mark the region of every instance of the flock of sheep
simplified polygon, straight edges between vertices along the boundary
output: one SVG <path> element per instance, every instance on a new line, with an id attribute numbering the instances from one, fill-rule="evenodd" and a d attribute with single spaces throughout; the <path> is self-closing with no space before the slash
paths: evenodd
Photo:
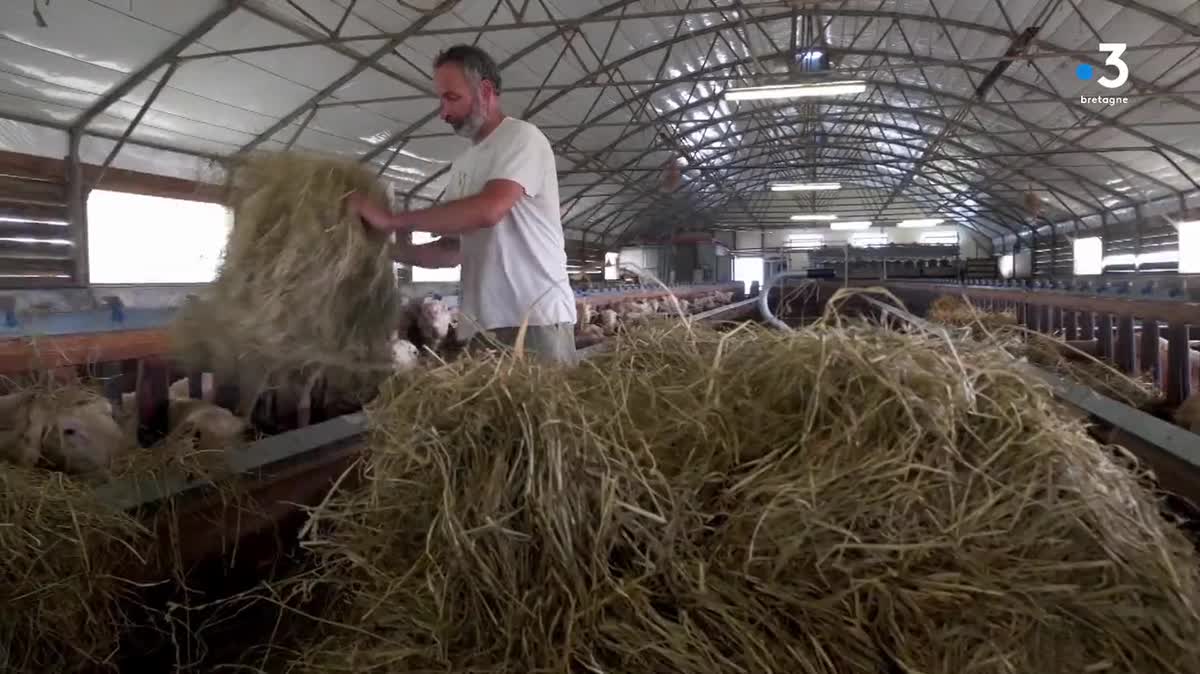
<path id="1" fill-rule="evenodd" d="M 139 449 L 136 393 L 125 393 L 116 407 L 108 399 L 81 387 L 65 386 L 57 389 L 31 389 L 0 396 L 0 457 L 23 467 L 42 466 L 72 474 L 105 475 L 116 461 Z M 211 375 L 206 375 L 202 399 L 190 399 L 186 377 L 169 386 L 167 446 L 180 451 L 228 449 L 241 441 L 247 428 L 245 421 L 212 401 L 213 390 Z"/>
<path id="2" fill-rule="evenodd" d="M 577 302 L 577 334 L 581 337 L 598 340 L 617 333 L 621 327 L 642 324 L 654 316 L 687 315 L 707 311 L 731 303 L 733 296 L 732 292 L 715 291 L 694 296 L 690 299 L 682 299 L 674 300 L 670 297 L 651 298 L 640 300 L 619 302 L 615 308 L 610 307 L 597 310 L 588 302 L 581 301 Z"/>
<path id="3" fill-rule="evenodd" d="M 422 353 L 431 352 L 445 358 L 462 349 L 464 345 L 460 332 L 460 318 L 457 308 L 450 308 L 440 297 L 429 296 L 422 298 L 406 298 L 396 329 L 391 338 L 393 363 L 397 371 L 407 371 L 418 364 Z M 651 298 L 627 301 L 598 310 L 588 301 L 576 301 L 577 314 L 576 335 L 581 338 L 598 341 L 615 334 L 624 326 L 638 325 L 655 316 L 688 315 L 704 312 L 731 303 L 733 292 L 714 291 L 679 300 L 677 309 L 671 297 Z"/>
<path id="4" fill-rule="evenodd" d="M 94 392 L 78 387 L 63 387 L 52 391 L 32 389 L 0 396 L 0 458 L 26 467 L 43 466 L 73 474 L 103 474 L 110 470 L 117 459 L 138 448 L 138 421 L 136 393 L 124 393 L 117 405 Z M 167 447 L 212 451 L 226 449 L 242 441 L 248 428 L 246 420 L 215 404 L 212 373 L 203 373 L 200 399 L 191 399 L 187 378 L 177 380 L 169 386 Z M 435 296 L 407 300 L 390 342 L 395 370 L 404 371 L 416 366 L 422 353 L 431 352 L 444 358 L 463 348 L 457 311 Z M 730 303 L 732 292 L 711 292 L 688 299 L 652 298 L 625 302 L 596 311 L 590 303 L 579 302 L 577 332 L 580 338 L 603 339 L 618 332 L 622 327 L 640 324 L 652 317 L 703 312 Z"/>

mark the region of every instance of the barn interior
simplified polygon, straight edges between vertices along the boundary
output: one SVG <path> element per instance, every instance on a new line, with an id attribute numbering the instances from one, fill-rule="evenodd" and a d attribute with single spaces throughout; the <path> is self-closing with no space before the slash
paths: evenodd
<path id="1" fill-rule="evenodd" d="M 1200 672 L 1200 157 L 1200 2 L 1189 0 L 712 0 L 6 0 L 0 10 L 0 540 L 10 559 L 1 561 L 0 672 L 590 671 L 951 673 Z M 578 365 L 542 365 L 519 347 L 474 353 L 461 339 L 462 267 L 426 268 L 391 261 L 384 242 L 339 205 L 344 184 L 373 184 L 394 211 L 444 204 L 453 162 L 473 145 L 440 118 L 433 59 L 456 44 L 478 45 L 499 63 L 504 113 L 537 126 L 554 151 Z M 255 157 L 315 179 L 263 178 L 279 203 L 253 212 L 232 180 Z M 416 245 L 438 239 L 420 229 L 397 236 Z"/>

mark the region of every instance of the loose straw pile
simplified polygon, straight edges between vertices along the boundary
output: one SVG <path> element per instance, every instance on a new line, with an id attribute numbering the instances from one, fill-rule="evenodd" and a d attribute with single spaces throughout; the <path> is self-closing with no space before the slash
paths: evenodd
<path id="1" fill-rule="evenodd" d="M 182 628 L 153 607 L 142 606 L 144 586 L 168 574 L 186 588 L 186 565 L 181 553 L 180 539 L 200 533 L 181 530 L 174 502 L 168 502 L 155 518 L 145 522 L 95 491 L 99 483 L 123 479 L 147 483 L 161 480 L 181 471 L 212 485 L 226 508 L 244 511 L 252 507 L 236 481 L 208 482 L 221 472 L 222 452 L 196 450 L 188 437 L 169 437 L 154 447 L 137 449 L 135 419 L 124 428 L 109 417 L 107 425 L 99 422 L 112 411 L 91 386 L 83 382 L 61 383 L 39 377 L 19 384 L 0 409 L 0 571 L 0 672 L 24 673 L 113 671 L 147 643 L 123 641 L 125 631 L 149 618 L 153 630 L 175 629 L 175 647 L 186 641 Z M 83 426 L 84 443 L 93 447 L 119 450 L 109 465 L 93 472 L 69 475 L 54 469 L 52 458 L 67 442 L 59 425 L 63 413 L 92 422 Z M 224 527 L 216 527 L 208 536 L 225 535 Z M 37 461 L 18 466 L 21 457 L 32 457 Z M 125 615 L 130 608 L 138 612 L 136 617 Z M 236 541 L 225 541 L 236 552 Z"/>
<path id="2" fill-rule="evenodd" d="M 331 597 L 300 642 L 273 644 L 267 652 L 297 672 L 434 671 L 747 672 L 989 674 L 1020 672 L 1188 673 L 1200 672 L 1200 562 L 1183 535 L 1160 517 L 1153 497 L 1039 386 L 1011 366 L 1011 357 L 996 346 L 838 321 L 783 334 L 749 326 L 721 334 L 698 326 L 653 326 L 618 337 L 607 353 L 567 371 L 504 355 L 476 355 L 392 382 L 372 408 L 371 452 L 345 483 L 363 481 L 357 490 L 341 489 L 313 513 L 305 544 L 316 557 L 317 571 L 270 589 L 275 602 L 320 591 Z"/>
<path id="3" fill-rule="evenodd" d="M 253 155 L 232 170 L 228 202 L 235 218 L 217 278 L 202 298 L 182 309 L 173 327 L 175 350 L 198 367 L 256 374 L 258 388 L 274 373 L 291 373 L 303 380 L 305 368 L 324 367 L 329 375 L 344 371 L 350 387 L 365 386 L 354 373 L 390 369 L 389 339 L 401 307 L 386 235 L 368 228 L 348 212 L 346 197 L 353 192 L 363 193 L 378 204 L 385 204 L 384 194 L 371 173 L 359 163 L 287 153 Z"/>
<path id="4" fill-rule="evenodd" d="M 86 485 L 58 473 L 0 463 L 0 595 L 0 671 L 38 674 L 51 672 L 102 671 L 112 667 L 124 621 L 118 602 L 133 588 L 118 577 L 140 558 L 140 551 L 149 546 L 147 533 L 134 518 L 97 500 Z"/>
<path id="5" fill-rule="evenodd" d="M 1001 328 L 1018 324 L 1015 313 L 1008 311 L 999 312 L 982 310 L 969 302 L 965 297 L 958 295 L 941 295 L 929 306 L 928 319 L 952 327 L 971 327 L 973 336 L 981 336 Z"/>

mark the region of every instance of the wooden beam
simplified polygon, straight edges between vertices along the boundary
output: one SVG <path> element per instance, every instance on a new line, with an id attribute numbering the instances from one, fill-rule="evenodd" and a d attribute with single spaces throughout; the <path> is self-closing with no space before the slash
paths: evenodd
<path id="1" fill-rule="evenodd" d="M 90 188 L 94 188 L 160 197 L 215 203 L 223 202 L 223 188 L 219 185 L 110 167 L 104 174 L 102 184 L 92 183 L 99 176 L 99 165 L 83 164 L 83 175 Z M 65 182 L 67 169 L 65 160 L 10 152 L 0 150 L 0 175 L 19 176 L 47 181 L 57 181 L 60 185 Z M 65 195 L 60 203 L 65 203 Z"/>
<path id="2" fill-rule="evenodd" d="M 79 334 L 49 337 L 16 337 L 0 340 L 0 374 L 8 375 L 19 374 L 26 371 L 159 356 L 169 354 L 169 341 L 167 331 L 163 329 L 148 329 Z"/>

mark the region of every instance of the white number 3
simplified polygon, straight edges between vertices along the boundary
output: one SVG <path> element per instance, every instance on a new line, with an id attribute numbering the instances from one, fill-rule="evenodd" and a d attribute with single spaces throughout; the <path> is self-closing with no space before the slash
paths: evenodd
<path id="1" fill-rule="evenodd" d="M 1099 51 L 1110 53 L 1105 62 L 1105 66 L 1114 66 L 1118 69 L 1118 74 L 1116 78 L 1102 77 L 1097 80 L 1100 85 L 1111 89 L 1119 87 L 1127 82 L 1129 75 L 1129 70 L 1128 66 L 1121 57 L 1125 52 L 1128 46 L 1124 43 L 1099 43 Z"/>

